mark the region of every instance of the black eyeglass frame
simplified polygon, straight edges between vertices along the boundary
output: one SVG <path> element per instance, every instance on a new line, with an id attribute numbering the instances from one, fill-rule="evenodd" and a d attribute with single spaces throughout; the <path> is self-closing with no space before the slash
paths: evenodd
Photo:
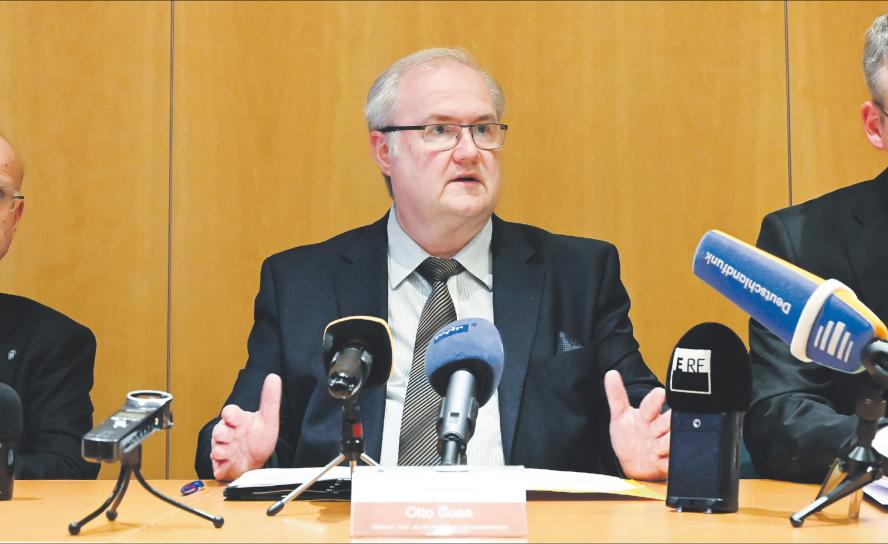
<path id="1" fill-rule="evenodd" d="M 874 99 L 872 99 L 872 101 L 885 116 L 888 117 L 888 111 L 886 111 L 882 104 L 878 100 Z"/>
<path id="2" fill-rule="evenodd" d="M 460 124 L 454 123 L 432 123 L 425 125 L 404 125 L 400 126 L 394 125 L 388 126 L 378 129 L 379 132 L 387 133 L 401 131 L 415 131 L 420 130 L 425 131 L 428 127 L 435 126 L 457 126 L 461 128 L 470 128 L 470 133 L 473 142 L 479 149 L 488 150 L 492 150 L 501 149 L 504 144 L 505 138 L 505 134 L 502 141 L 498 147 L 489 148 L 480 146 L 475 139 L 474 127 L 495 125 L 500 127 L 504 131 L 508 131 L 508 124 L 489 122 L 491 123 Z M 440 149 L 442 151 L 450 149 L 457 146 L 462 136 L 462 131 L 461 129 L 452 147 Z"/>

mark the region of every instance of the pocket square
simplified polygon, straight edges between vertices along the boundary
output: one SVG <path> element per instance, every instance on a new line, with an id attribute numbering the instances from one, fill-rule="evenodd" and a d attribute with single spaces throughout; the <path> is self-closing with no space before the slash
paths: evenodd
<path id="1" fill-rule="evenodd" d="M 556 348 L 556 354 L 577 350 L 583 348 L 582 343 L 564 331 L 558 331 L 558 338 Z"/>

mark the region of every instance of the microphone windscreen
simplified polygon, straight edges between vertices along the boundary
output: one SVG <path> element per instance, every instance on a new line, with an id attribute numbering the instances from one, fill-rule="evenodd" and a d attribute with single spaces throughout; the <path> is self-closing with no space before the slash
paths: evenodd
<path id="1" fill-rule="evenodd" d="M 20 398 L 16 391 L 6 384 L 0 383 L 0 441 L 12 440 L 16 440 L 20 437 L 23 427 L 23 412 Z"/>
<path id="2" fill-rule="evenodd" d="M 874 313 L 860 302 L 846 286 L 832 287 L 823 279 L 779 258 L 721 232 L 713 230 L 706 233 L 701 239 L 694 255 L 693 270 L 695 274 L 730 300 L 790 347 L 794 355 L 804 361 L 812 360 L 821 365 L 847 373 L 858 373 L 864 370 L 861 361 L 862 350 L 874 338 L 888 338 L 888 329 Z"/>
<path id="3" fill-rule="evenodd" d="M 390 376 L 392 365 L 392 334 L 387 322 L 377 317 L 369 316 L 349 316 L 334 321 L 328 324 L 323 334 L 323 356 L 325 365 L 328 370 L 336 353 L 347 347 L 359 347 L 369 352 L 372 357 L 372 364 L 369 377 L 365 377 L 366 387 L 370 387 L 385 384 Z"/>
<path id="4" fill-rule="evenodd" d="M 752 386 L 751 371 L 748 352 L 742 341 L 730 328 L 718 323 L 702 323 L 693 327 L 680 339 L 672 353 L 672 357 L 667 372 L 666 388 L 667 402 L 673 409 L 684 412 L 711 413 L 746 411 L 749 405 Z"/>
<path id="5" fill-rule="evenodd" d="M 457 370 L 467 370 L 474 375 L 476 382 L 476 395 L 479 405 L 483 406 L 490 398 L 497 387 L 503 370 L 504 350 L 499 332 L 491 322 L 482 318 L 469 318 L 455 321 L 439 329 L 432 338 L 426 351 L 425 362 L 426 373 L 433 388 L 442 396 L 446 396 L 450 376 Z"/>

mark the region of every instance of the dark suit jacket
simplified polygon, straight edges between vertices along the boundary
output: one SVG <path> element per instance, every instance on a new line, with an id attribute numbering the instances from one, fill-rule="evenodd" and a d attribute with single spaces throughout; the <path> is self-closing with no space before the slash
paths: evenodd
<path id="1" fill-rule="evenodd" d="M 22 399 L 24 419 L 23 435 L 16 445 L 16 477 L 23 479 L 75 479 L 96 478 L 100 465 L 85 462 L 80 455 L 82 436 L 91 429 L 93 408 L 89 395 L 92 386 L 96 341 L 90 330 L 58 312 L 29 299 L 0 293 L 0 382 L 10 385 Z"/>
<path id="2" fill-rule="evenodd" d="M 757 470 L 764 477 L 814 482 L 821 480 L 842 446 L 856 435 L 855 401 L 860 387 L 868 379 L 866 374 L 847 375 L 812 363 L 803 363 L 794 358 L 786 345 L 755 322 L 750 321 L 751 358 L 754 384 L 753 400 L 745 422 L 746 443 Z M 764 218 L 758 242 L 759 247 L 824 278 L 835 278 L 849 286 L 863 302 L 883 320 L 888 317 L 888 179 L 888 169 L 875 179 L 838 190 L 808 202 L 773 213 Z"/>
<path id="3" fill-rule="evenodd" d="M 618 368 L 635 405 L 658 383 L 639 355 L 628 316 L 630 301 L 620 280 L 618 256 L 614 246 L 600 241 L 551 234 L 538 228 L 506 222 L 494 217 L 492 241 L 494 318 L 505 348 L 505 367 L 498 391 L 504 458 L 508 464 L 618 474 L 620 470 L 608 437 L 609 412 L 603 389 L 603 372 Z M 320 244 L 295 248 L 268 258 L 263 265 L 255 309 L 255 321 L 248 343 L 249 359 L 227 401 L 248 410 L 257 410 L 262 382 L 269 372 L 281 374 L 284 385 L 280 438 L 276 452 L 279 466 L 323 466 L 339 452 L 340 408 L 326 390 L 321 338 L 326 323 L 347 315 L 372 315 L 387 319 L 387 239 L 385 217 L 374 224 L 353 230 Z M 368 455 L 378 460 L 380 454 L 386 388 L 380 387 L 362 392 L 361 402 Z M 209 456 L 212 428 L 218 419 L 209 422 L 200 432 L 195 467 L 200 478 L 213 478 Z"/>

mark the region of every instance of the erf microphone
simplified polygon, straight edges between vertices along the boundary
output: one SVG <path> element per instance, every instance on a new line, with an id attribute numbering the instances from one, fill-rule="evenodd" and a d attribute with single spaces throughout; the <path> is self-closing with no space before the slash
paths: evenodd
<path id="1" fill-rule="evenodd" d="M 441 456 L 443 465 L 466 465 L 466 447 L 474 432 L 478 411 L 492 396 L 498 385 L 503 369 L 504 352 L 500 335 L 492 323 L 482 318 L 469 318 L 453 322 L 439 329 L 430 341 L 425 358 L 426 373 L 433 388 L 444 397 L 436 426 L 438 433 L 438 451 Z"/>
<path id="2" fill-rule="evenodd" d="M 703 323 L 692 328 L 679 341 L 674 350 L 667 374 L 666 399 L 672 410 L 668 487 L 666 504 L 681 511 L 734 512 L 738 511 L 739 461 L 743 415 L 749 405 L 751 393 L 751 372 L 747 350 L 738 336 L 726 326 L 716 323 Z"/>
<path id="3" fill-rule="evenodd" d="M 10 386 L 0 383 L 0 423 L 0 500 L 10 500 L 13 495 L 15 459 L 14 449 L 23 429 L 23 418 L 21 401 L 19 396 Z"/>
<path id="4" fill-rule="evenodd" d="M 846 373 L 858 373 L 864 370 L 863 361 L 867 361 L 866 350 L 873 340 L 888 338 L 888 329 L 876 315 L 861 303 L 850 289 L 836 280 L 825 280 L 789 263 L 719 231 L 714 230 L 706 233 L 699 243 L 694 257 L 693 270 L 695 274 L 726 297 L 788 345 L 792 354 L 803 362 L 813 362 Z"/>
<path id="5" fill-rule="evenodd" d="M 388 380 L 392 364 L 392 336 L 388 324 L 380 318 L 368 316 L 350 316 L 328 323 L 323 336 L 323 356 L 328 372 L 328 388 L 331 395 L 338 399 L 347 399 L 357 395 L 364 385 L 370 387 L 383 384 Z"/>

